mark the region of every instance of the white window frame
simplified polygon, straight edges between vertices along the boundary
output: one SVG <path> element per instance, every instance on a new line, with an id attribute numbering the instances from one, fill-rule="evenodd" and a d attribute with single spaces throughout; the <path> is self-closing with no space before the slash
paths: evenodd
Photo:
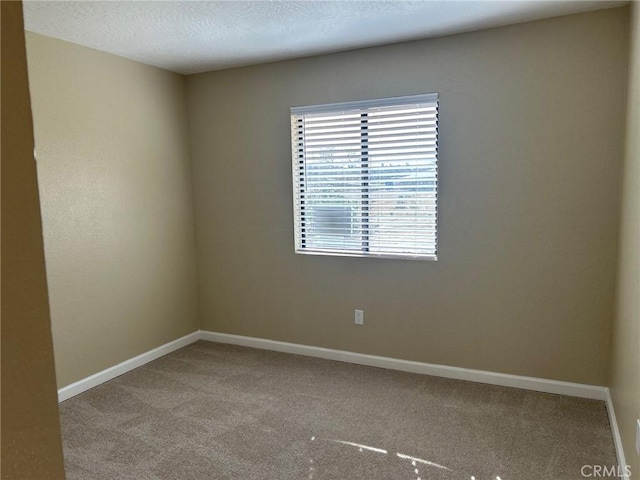
<path id="1" fill-rule="evenodd" d="M 291 123 L 294 229 L 295 253 L 299 254 L 408 259 L 437 261 L 438 210 L 437 202 L 438 183 L 437 179 L 438 163 L 438 120 L 439 93 L 426 94 L 307 106 L 297 106 L 290 109 Z M 431 201 L 433 205 L 429 220 L 433 224 L 421 230 L 416 225 L 414 237 L 423 238 L 428 227 L 430 233 L 422 245 L 417 243 L 414 251 L 397 252 L 392 246 L 386 251 L 370 251 L 368 241 L 372 228 L 363 222 L 365 207 L 361 207 L 361 247 L 338 248 L 330 247 L 311 247 L 307 246 L 309 233 L 305 228 L 305 221 L 310 218 L 305 212 L 305 190 L 307 182 L 306 138 L 304 124 L 307 115 L 322 114 L 348 114 L 360 113 L 363 118 L 368 116 L 368 111 L 372 112 L 385 107 L 414 107 L 427 105 L 432 111 L 435 106 L 435 113 L 430 113 L 435 119 L 435 131 L 429 132 L 431 144 L 435 139 L 434 152 L 429 155 L 429 168 L 434 178 L 429 193 L 435 197 Z M 359 163 L 362 167 L 362 199 L 368 199 L 370 192 L 368 172 L 369 159 L 368 146 L 360 152 Z M 360 138 L 365 142 L 367 133 L 360 133 Z M 368 128 L 367 120 L 364 120 L 366 127 L 361 130 L 365 132 Z M 335 223 L 327 225 L 344 225 L 344 223 Z M 405 236 L 397 241 L 405 242 Z M 368 205 L 366 209 L 368 222 Z M 316 215 L 313 219 L 319 222 Z M 407 233 L 406 238 L 412 236 Z M 379 250 L 386 247 L 377 247 Z"/>

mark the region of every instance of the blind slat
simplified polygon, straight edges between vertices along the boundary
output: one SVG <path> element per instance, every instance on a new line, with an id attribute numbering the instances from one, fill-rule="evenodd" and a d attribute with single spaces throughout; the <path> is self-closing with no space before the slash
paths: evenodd
<path id="1" fill-rule="evenodd" d="M 372 130 L 381 131 L 389 130 L 393 128 L 406 127 L 426 127 L 435 126 L 436 120 L 434 117 L 419 117 L 414 119 L 400 119 L 386 122 L 382 119 L 375 120 L 371 119 L 367 119 L 367 127 Z M 313 135 L 337 132 L 348 132 L 359 131 L 363 125 L 361 121 L 359 122 L 354 122 L 342 125 L 328 126 L 317 126 L 311 127 L 305 123 L 304 129 L 305 135 Z"/>
<path id="2" fill-rule="evenodd" d="M 379 129 L 370 131 L 369 135 L 374 139 L 378 138 L 382 139 L 394 135 L 400 136 L 406 133 L 412 133 L 416 134 L 420 133 L 433 133 L 437 131 L 436 127 L 432 125 L 416 125 L 412 126 L 399 126 L 386 128 L 383 130 Z M 305 138 L 309 140 L 314 140 L 350 138 L 359 138 L 362 132 L 358 129 L 352 130 L 345 130 L 338 133 L 325 133 L 315 132 L 317 133 L 304 134 Z"/>
<path id="3" fill-rule="evenodd" d="M 386 144 L 392 144 L 400 142 L 405 144 L 416 143 L 431 142 L 437 138 L 435 130 L 431 133 L 408 133 L 396 135 L 390 135 L 382 139 L 369 137 L 369 144 L 372 144 L 376 146 L 383 146 Z M 317 149 L 321 148 L 348 147 L 359 146 L 361 141 L 360 137 L 334 142 L 330 141 L 315 141 L 308 139 L 304 142 L 305 148 Z"/>
<path id="4" fill-rule="evenodd" d="M 411 116 L 437 116 L 437 107 L 432 105 L 423 107 L 399 109 L 383 111 L 377 111 L 370 109 L 367 113 L 370 118 L 395 118 Z M 361 117 L 361 112 L 359 113 L 352 113 L 340 115 L 334 115 L 320 114 L 314 115 L 312 114 L 296 117 L 300 124 L 303 122 L 308 125 L 314 125 L 326 123 L 333 123 L 359 121 Z"/>

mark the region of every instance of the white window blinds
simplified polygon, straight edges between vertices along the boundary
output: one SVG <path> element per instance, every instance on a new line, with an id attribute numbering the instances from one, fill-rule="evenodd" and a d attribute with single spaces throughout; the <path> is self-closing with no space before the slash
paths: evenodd
<path id="1" fill-rule="evenodd" d="M 291 108 L 295 249 L 297 253 L 360 256 L 392 257 L 437 260 L 437 166 L 438 94 L 430 94 Z"/>

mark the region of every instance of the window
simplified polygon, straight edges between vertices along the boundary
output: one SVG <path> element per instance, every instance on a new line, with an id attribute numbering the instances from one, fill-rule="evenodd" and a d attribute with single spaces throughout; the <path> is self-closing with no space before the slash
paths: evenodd
<path id="1" fill-rule="evenodd" d="M 296 253 L 356 256 L 391 257 L 437 260 L 437 163 L 438 93 L 323 105 L 291 107 L 291 119 L 295 246 Z"/>

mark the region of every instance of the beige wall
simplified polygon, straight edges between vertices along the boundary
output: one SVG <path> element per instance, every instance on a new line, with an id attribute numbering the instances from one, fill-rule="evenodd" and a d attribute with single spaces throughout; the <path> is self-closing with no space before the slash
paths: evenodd
<path id="1" fill-rule="evenodd" d="M 621 224 L 618 263 L 616 315 L 614 326 L 611 384 L 611 392 L 626 456 L 627 463 L 631 466 L 633 479 L 640 479 L 640 460 L 635 450 L 636 419 L 640 419 L 640 170 L 640 4 L 636 3 L 632 5 L 632 28 L 627 117 L 627 132 L 622 191 L 622 220 Z"/>
<path id="2" fill-rule="evenodd" d="M 66 385 L 198 329 L 197 284 L 191 177 L 187 132 L 184 77 L 118 57 L 28 32 L 27 40 L 30 80 L 33 103 L 37 157 L 42 202 L 44 234 L 58 385 Z"/>
<path id="3" fill-rule="evenodd" d="M 607 383 L 614 284 L 627 67 L 627 8 L 621 8 L 559 18 L 460 35 L 190 76 L 187 85 L 198 240 L 201 318 L 204 329 L 428 362 L 600 385 Z M 288 108 L 292 106 L 438 91 L 441 98 L 439 262 L 294 256 Z M 365 309 L 365 327 L 353 326 L 354 308 Z"/>
<path id="4" fill-rule="evenodd" d="M 36 168 L 33 156 L 33 127 L 31 115 L 21 2 L 1 2 L 2 129 L 1 163 L 2 219 L 2 289 L 1 361 L 2 395 L 1 463 L 2 479 L 9 480 L 42 479 L 58 480 L 64 478 L 49 311 Z"/>

